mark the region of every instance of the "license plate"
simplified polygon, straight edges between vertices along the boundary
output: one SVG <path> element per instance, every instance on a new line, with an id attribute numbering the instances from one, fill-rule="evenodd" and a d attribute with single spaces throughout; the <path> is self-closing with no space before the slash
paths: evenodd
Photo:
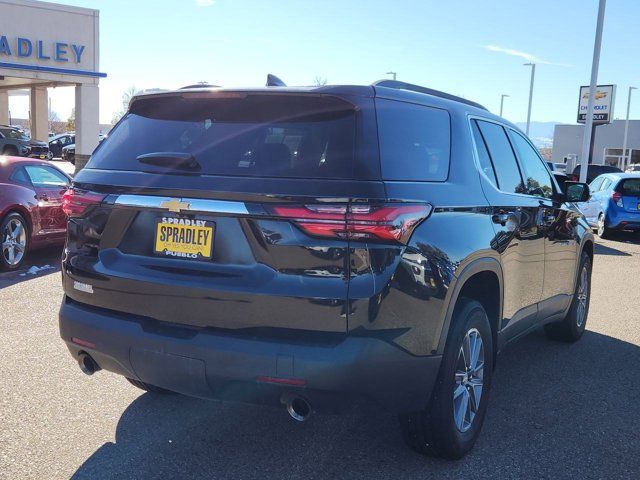
<path id="1" fill-rule="evenodd" d="M 156 225 L 155 245 L 154 249 L 155 253 L 163 256 L 192 259 L 211 259 L 215 227 L 213 222 L 203 220 L 174 217 L 163 217 L 157 220 Z"/>

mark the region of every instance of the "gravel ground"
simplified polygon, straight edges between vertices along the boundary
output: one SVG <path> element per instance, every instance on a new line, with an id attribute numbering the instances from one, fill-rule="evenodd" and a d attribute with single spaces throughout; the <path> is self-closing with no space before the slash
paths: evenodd
<path id="1" fill-rule="evenodd" d="M 204 401 L 178 396 L 157 396 L 141 392 L 113 374 L 100 372 L 90 378 L 82 374 L 58 337 L 57 314 L 61 292 L 56 250 L 42 252 L 33 258 L 32 264 L 56 266 L 36 275 L 0 274 L 0 479 L 196 478 L 244 479 L 327 478 L 370 479 L 451 478 L 639 478 L 640 420 L 636 410 L 640 402 L 640 384 L 634 380 L 640 371 L 640 320 L 638 295 L 640 275 L 640 238 L 625 235 L 597 245 L 588 329 L 580 342 L 570 345 L 548 341 L 541 333 L 534 333 L 504 352 L 499 358 L 490 405 L 484 428 L 474 451 L 461 462 L 447 462 L 422 457 L 404 448 L 395 416 L 317 416 L 302 424 L 292 422 L 283 410 Z"/>

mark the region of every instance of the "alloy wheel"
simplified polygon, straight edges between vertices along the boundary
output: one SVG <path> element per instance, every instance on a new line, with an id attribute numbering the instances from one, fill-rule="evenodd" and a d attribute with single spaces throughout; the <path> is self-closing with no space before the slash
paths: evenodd
<path id="1" fill-rule="evenodd" d="M 453 394 L 453 411 L 455 424 L 460 432 L 465 432 L 471 428 L 475 417 L 479 410 L 483 387 L 484 355 L 484 347 L 480 332 L 473 327 L 466 334 L 461 345 L 456 366 L 455 379 Z"/>
<path id="2" fill-rule="evenodd" d="M 577 307 L 576 324 L 578 328 L 582 327 L 584 323 L 586 315 L 587 307 L 588 300 L 589 282 L 588 270 L 586 265 L 584 265 L 581 271 L 579 281 L 577 292 Z"/>
<path id="3" fill-rule="evenodd" d="M 598 236 L 602 237 L 604 235 L 605 231 L 605 220 L 604 215 L 601 214 L 598 218 L 598 224 L 597 222 L 598 230 Z"/>
<path id="4" fill-rule="evenodd" d="M 11 218 L 6 225 L 2 234 L 2 254 L 6 263 L 11 266 L 17 265 L 21 262 L 26 250 L 27 236 L 25 227 L 22 221 L 18 218 Z"/>

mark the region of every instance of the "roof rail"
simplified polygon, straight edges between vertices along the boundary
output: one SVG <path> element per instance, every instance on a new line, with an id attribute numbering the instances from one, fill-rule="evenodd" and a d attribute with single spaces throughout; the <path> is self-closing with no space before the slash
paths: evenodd
<path id="1" fill-rule="evenodd" d="M 440 91 L 417 85 L 395 80 L 383 79 L 373 83 L 372 86 L 383 87 L 397 89 L 407 90 L 422 93 L 447 99 L 462 103 L 488 111 L 488 109 L 480 104 L 463 98 Z"/>

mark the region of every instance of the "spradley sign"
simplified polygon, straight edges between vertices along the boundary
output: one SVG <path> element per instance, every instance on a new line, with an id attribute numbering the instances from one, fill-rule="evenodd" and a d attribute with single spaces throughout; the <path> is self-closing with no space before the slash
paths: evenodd
<path id="1" fill-rule="evenodd" d="M 22 37 L 9 37 L 0 34 L 0 61 L 13 57 L 26 59 L 30 58 L 40 60 L 51 60 L 62 63 L 69 62 L 80 64 L 86 47 L 78 44 L 62 42 L 46 42 L 41 40 Z"/>
<path id="2" fill-rule="evenodd" d="M 600 85 L 596 87 L 593 115 L 594 124 L 603 124 L 610 123 L 613 117 L 613 112 L 615 97 L 615 85 Z M 580 96 L 577 123 L 586 123 L 586 115 L 588 110 L 589 92 L 589 86 L 582 86 L 580 89 Z"/>

